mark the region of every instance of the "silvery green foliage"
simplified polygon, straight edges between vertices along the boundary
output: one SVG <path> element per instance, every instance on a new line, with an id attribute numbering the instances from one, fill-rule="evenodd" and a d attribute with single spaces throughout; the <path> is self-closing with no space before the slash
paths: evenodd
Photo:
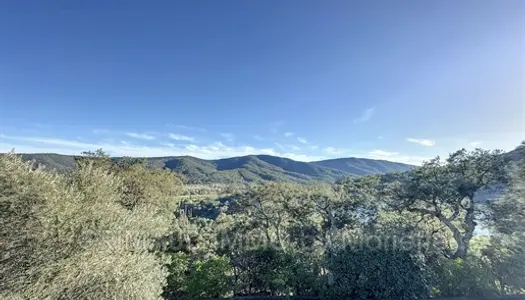
<path id="1" fill-rule="evenodd" d="M 13 153 L 0 157 L 0 231 L 1 235 L 0 294 L 21 299 L 159 299 L 166 279 L 165 259 L 150 251 L 155 238 L 167 234 L 172 220 L 169 209 L 177 205 L 173 198 L 180 183 L 169 174 L 160 172 L 152 174 L 144 168 L 137 166 L 122 172 L 111 171 L 90 161 L 81 162 L 76 170 L 68 177 L 43 171 L 23 161 Z M 136 185 L 141 196 L 128 192 L 130 185 Z M 123 206 L 123 200 L 133 199 L 133 208 Z M 136 179 L 129 184 L 131 178 Z"/>

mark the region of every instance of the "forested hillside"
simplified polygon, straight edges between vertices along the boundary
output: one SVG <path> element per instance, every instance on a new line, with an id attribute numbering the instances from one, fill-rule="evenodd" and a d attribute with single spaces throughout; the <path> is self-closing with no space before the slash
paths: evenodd
<path id="1" fill-rule="evenodd" d="M 334 183 L 324 182 L 295 183 L 283 182 L 259 182 L 239 187 L 223 185 L 188 185 L 182 176 L 167 169 L 151 168 L 151 161 L 126 158 L 115 160 L 100 151 L 86 153 L 73 159 L 74 166 L 67 172 L 48 172 L 13 154 L 0 156 L 0 254 L 0 299 L 186 299 L 190 300 L 244 295 L 307 296 L 311 299 L 368 299 L 403 300 L 466 296 L 481 297 L 525 293 L 525 174 L 524 145 L 517 150 L 520 160 L 514 161 L 500 151 L 460 150 L 443 159 L 436 158 L 419 167 L 400 173 L 347 177 Z M 474 202 L 474 195 L 503 181 L 508 185 L 499 198 L 489 202 Z M 258 163 L 247 159 L 220 160 L 209 167 L 213 169 L 232 168 L 249 164 L 276 163 L 275 158 L 263 157 Z M 316 174 L 316 169 L 303 169 L 304 165 L 286 161 L 288 170 Z M 193 210 L 213 208 L 216 214 L 213 218 L 203 217 Z M 482 225 L 491 234 L 482 236 L 474 234 Z"/>
<path id="2" fill-rule="evenodd" d="M 154 168 L 166 168 L 184 175 L 188 182 L 193 184 L 212 183 L 221 183 L 226 184 L 240 182 L 271 181 L 303 183 L 316 180 L 328 181 L 333 182 L 345 176 L 359 176 L 392 172 L 400 172 L 408 170 L 414 166 L 400 163 L 378 160 L 355 158 L 346 158 L 313 162 L 300 162 L 285 158 L 266 155 L 249 155 L 251 156 L 236 157 L 213 160 L 206 160 L 188 156 L 176 157 L 161 157 L 145 158 L 150 166 Z M 73 169 L 75 163 L 74 156 L 51 154 L 21 154 L 25 160 L 33 160 L 51 169 L 62 171 Z"/>
<path id="3" fill-rule="evenodd" d="M 415 167 L 406 164 L 382 160 L 378 160 L 359 158 L 338 158 L 336 159 L 332 159 L 320 161 L 312 162 L 312 164 L 324 167 L 326 167 L 342 171 L 346 173 L 361 176 L 375 174 L 383 174 L 393 172 L 403 172 Z"/>

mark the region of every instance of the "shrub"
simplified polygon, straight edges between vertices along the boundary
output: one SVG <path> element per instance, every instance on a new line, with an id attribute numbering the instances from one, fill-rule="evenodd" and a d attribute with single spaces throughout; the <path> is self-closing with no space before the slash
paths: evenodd
<path id="1" fill-rule="evenodd" d="M 466 260 L 460 259 L 452 260 L 444 258 L 436 262 L 432 267 L 432 275 L 434 285 L 432 290 L 436 296 L 448 297 L 471 296 L 488 296 L 497 294 L 495 283 L 495 278 L 491 275 L 490 271 L 482 262 L 479 258 L 470 255 Z"/>
<path id="2" fill-rule="evenodd" d="M 328 255 L 329 282 L 331 289 L 331 296 L 335 299 L 383 299 L 387 300 L 422 299 L 429 296 L 429 291 L 424 270 L 412 256 L 410 252 L 396 249 L 371 249 L 359 246 L 355 247 L 347 246 Z"/>
<path id="3" fill-rule="evenodd" d="M 189 273 L 189 256 L 182 252 L 170 253 L 171 260 L 167 267 L 168 271 L 167 284 L 164 288 L 164 299 L 180 299 L 186 294 L 187 286 L 187 282 L 186 278 Z"/>
<path id="4" fill-rule="evenodd" d="M 194 299 L 209 297 L 220 297 L 225 295 L 230 289 L 230 282 L 229 278 L 231 273 L 231 266 L 229 260 L 224 257 L 214 257 L 204 260 L 198 260 L 193 263 L 188 280 L 188 286 L 187 288 L 189 296 Z"/>
<path id="5" fill-rule="evenodd" d="M 168 209 L 177 203 L 172 197 L 180 187 L 178 181 L 168 173 L 150 173 L 145 167 L 135 166 L 132 173 L 121 172 L 117 169 L 109 169 L 99 160 L 83 160 L 69 176 L 45 172 L 22 160 L 14 154 L 0 156 L 0 250 L 2 257 L 0 268 L 0 295 L 7 294 L 25 299 L 159 299 L 166 280 L 165 259 L 150 250 L 156 237 L 166 234 L 169 229 L 173 214 Z M 138 190 L 146 192 L 139 196 L 127 193 L 128 174 L 138 179 L 131 184 L 139 186 Z M 126 199 L 133 199 L 133 207 L 123 205 Z M 139 180 L 147 177 L 151 180 Z"/>

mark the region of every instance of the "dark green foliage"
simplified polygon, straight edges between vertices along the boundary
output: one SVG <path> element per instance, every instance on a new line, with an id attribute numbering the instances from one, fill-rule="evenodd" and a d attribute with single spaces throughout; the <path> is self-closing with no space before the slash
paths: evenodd
<path id="1" fill-rule="evenodd" d="M 433 291 L 434 295 L 444 297 L 452 297 L 469 296 L 473 297 L 488 296 L 493 296 L 498 294 L 495 277 L 491 274 L 490 269 L 486 267 L 479 257 L 470 256 L 466 259 L 459 258 L 455 260 L 444 259 L 440 259 L 432 265 L 431 279 L 433 283 Z"/>
<path id="2" fill-rule="evenodd" d="M 319 295 L 322 287 L 322 278 L 320 274 L 319 262 L 311 255 L 304 253 L 288 251 L 271 247 L 261 247 L 245 251 L 233 257 L 232 262 L 236 287 L 239 294 L 250 294 L 268 291 L 272 295 L 284 294 L 305 295 Z"/>
<path id="3" fill-rule="evenodd" d="M 177 252 L 173 253 L 170 253 L 170 258 L 171 260 L 167 267 L 169 274 L 167 278 L 167 284 L 164 288 L 164 292 L 163 295 L 165 299 L 182 299 L 187 293 L 187 278 L 189 274 L 190 264 L 189 258 L 190 259 L 189 255 L 182 252 Z"/>
<path id="4" fill-rule="evenodd" d="M 208 259 L 194 261 L 191 267 L 188 279 L 188 294 L 190 298 L 195 299 L 215 297 L 221 297 L 230 291 L 229 280 L 231 273 L 231 266 L 229 260 L 224 257 L 213 257 Z"/>
<path id="5" fill-rule="evenodd" d="M 294 295 L 301 296 L 309 295 L 310 296 L 320 296 L 325 293 L 324 288 L 325 276 L 321 273 L 322 260 L 311 253 L 305 252 L 301 252 L 301 250 L 289 250 L 285 254 L 285 259 L 283 265 L 280 267 L 284 269 L 285 277 L 285 282 L 289 289 Z"/>
<path id="6" fill-rule="evenodd" d="M 382 299 L 387 300 L 424 299 L 430 296 L 430 290 L 424 270 L 413 257 L 411 252 L 401 250 L 384 248 L 380 249 L 369 248 L 365 245 L 357 245 L 347 247 L 330 254 L 328 258 L 329 280 L 332 299 Z"/>
<path id="7" fill-rule="evenodd" d="M 237 289 L 249 294 L 254 292 L 265 291 L 275 292 L 285 287 L 285 281 L 283 269 L 281 267 L 284 261 L 284 257 L 283 252 L 271 247 L 266 247 L 245 251 L 231 260 L 232 261 L 236 277 Z"/>
<path id="8" fill-rule="evenodd" d="M 525 234 L 522 232 L 511 236 L 507 235 L 495 235 L 491 237 L 489 245 L 482 250 L 481 258 L 485 271 L 489 272 L 495 282 L 500 294 L 515 294 L 525 291 Z"/>
<path id="9" fill-rule="evenodd" d="M 164 289 L 164 297 L 167 299 L 189 299 L 218 298 L 224 296 L 230 291 L 232 268 L 229 260 L 225 257 L 217 256 L 192 260 L 191 256 L 180 252 L 171 254 L 171 263 L 167 266 L 170 273 L 167 279 L 167 284 Z"/>

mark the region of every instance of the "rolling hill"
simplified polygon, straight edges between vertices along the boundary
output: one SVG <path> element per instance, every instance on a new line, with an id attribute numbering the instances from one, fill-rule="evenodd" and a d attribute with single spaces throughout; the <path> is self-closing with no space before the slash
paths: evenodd
<path id="1" fill-rule="evenodd" d="M 199 184 L 204 183 L 217 183 L 250 182 L 262 180 L 267 181 L 305 182 L 316 180 L 334 181 L 344 176 L 363 176 L 373 174 L 382 174 L 406 171 L 415 167 L 411 165 L 389 161 L 360 158 L 340 158 L 309 162 L 301 162 L 286 158 L 266 155 L 248 155 L 250 156 L 235 157 L 212 160 L 207 160 L 189 156 L 163 157 L 156 157 L 146 158 L 150 167 L 155 168 L 166 168 L 185 175 L 189 183 Z M 42 153 L 38 154 L 19 154 L 26 160 L 33 160 L 46 167 L 61 172 L 72 169 L 75 165 L 75 156 L 50 153 Z M 520 145 L 516 149 L 505 154 L 513 161 L 517 161 L 523 154 L 524 145 Z"/>
<path id="2" fill-rule="evenodd" d="M 406 164 L 382 160 L 378 160 L 350 157 L 352 158 L 341 158 L 318 161 L 310 163 L 315 165 L 335 169 L 348 173 L 362 176 L 372 174 L 381 174 L 395 172 L 401 172 L 406 171 L 414 167 L 414 166 Z"/>
<path id="3" fill-rule="evenodd" d="M 360 176 L 372 174 L 379 174 L 406 171 L 414 166 L 400 163 L 378 160 L 355 158 L 344 158 L 312 162 L 301 162 L 286 158 L 266 155 L 250 155 L 248 156 L 236 157 L 212 160 L 206 160 L 188 156 L 170 157 L 157 157 L 147 158 L 149 166 L 153 168 L 166 168 L 185 175 L 189 183 L 218 183 L 249 182 L 262 180 L 269 181 L 306 182 L 315 180 L 334 181 L 344 176 Z M 46 154 L 20 154 L 25 160 L 34 160 L 50 169 L 61 171 L 67 171 L 75 166 L 75 156 L 44 153 Z"/>

